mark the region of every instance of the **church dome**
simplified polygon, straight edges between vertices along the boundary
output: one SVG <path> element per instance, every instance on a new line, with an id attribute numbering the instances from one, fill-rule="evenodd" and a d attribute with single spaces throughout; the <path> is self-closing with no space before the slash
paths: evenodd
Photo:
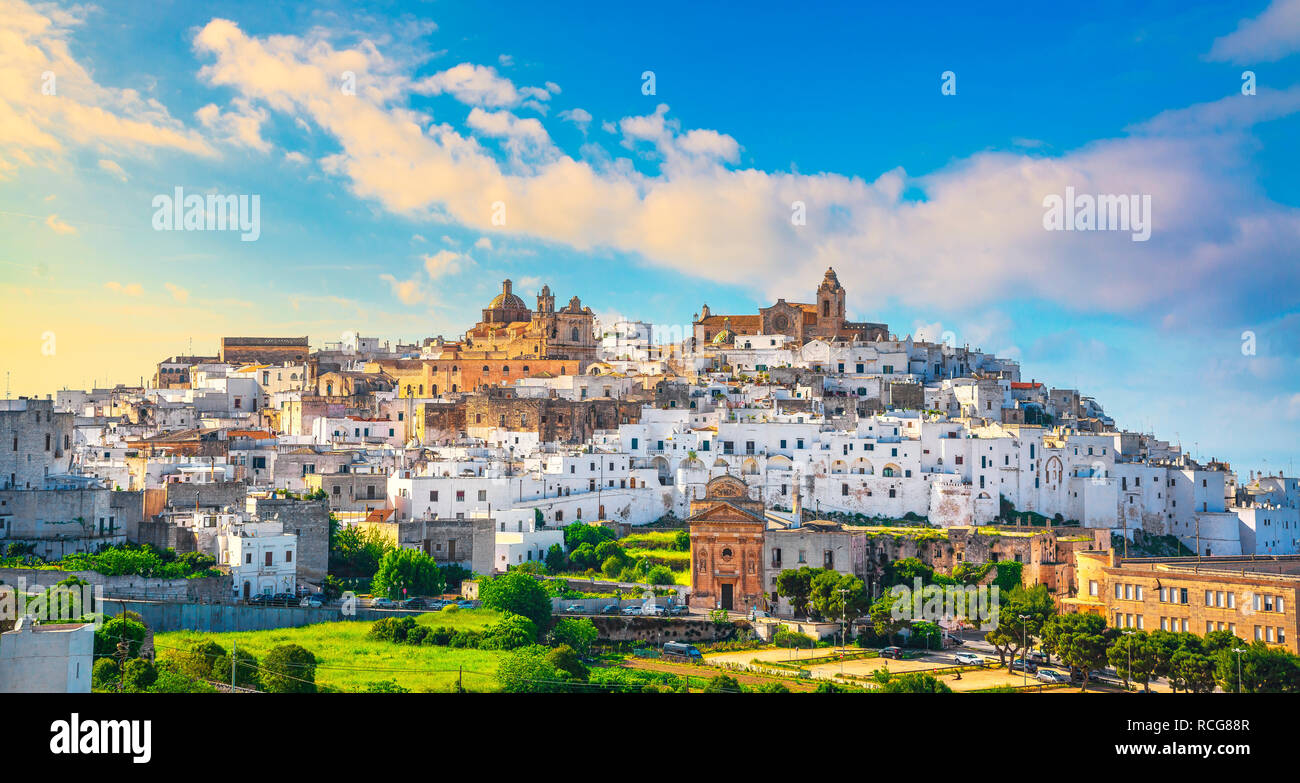
<path id="1" fill-rule="evenodd" d="M 492 299 L 487 309 L 491 310 L 514 311 L 527 310 L 527 306 L 521 298 L 511 292 L 512 283 L 508 279 L 503 282 L 503 288 L 502 292 Z"/>

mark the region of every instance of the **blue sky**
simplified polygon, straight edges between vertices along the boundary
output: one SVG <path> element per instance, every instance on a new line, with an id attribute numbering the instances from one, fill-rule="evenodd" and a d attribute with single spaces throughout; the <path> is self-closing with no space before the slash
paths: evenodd
<path id="1" fill-rule="evenodd" d="M 851 317 L 888 323 L 899 335 L 952 331 L 960 342 L 1018 357 L 1025 376 L 1095 395 L 1118 420 L 1247 469 L 1287 469 L 1300 434 L 1297 125 L 1300 97 L 1300 2 L 1100 4 L 1077 8 L 1030 6 L 997 14 L 942 4 L 921 11 L 847 3 L 698 7 L 702 4 L 352 3 L 281 9 L 266 3 L 45 5 L 0 0 L 0 237 L 0 282 L 7 299 L 0 344 L 14 394 L 107 382 L 136 382 L 167 354 L 213 351 L 221 334 L 308 334 L 317 345 L 350 329 L 391 339 L 460 334 L 508 276 L 527 300 L 545 282 L 562 302 L 576 294 L 601 315 L 684 324 L 706 301 L 714 312 L 748 312 L 779 297 L 806 301 L 829 264 L 848 288 Z M 1151 194 L 1153 238 L 1140 244 L 1119 233 L 1045 232 L 1041 198 L 1070 186 L 1081 192 Z M 154 232 L 151 199 L 179 185 L 191 192 L 260 195 L 262 233 L 255 243 L 221 232 Z M 807 203 L 807 226 L 790 226 L 791 201 Z M 942 72 L 956 73 L 956 95 L 940 94 Z M 505 226 L 489 221 L 493 201 L 506 204 Z M 338 89 L 345 70 L 356 75 L 356 95 Z M 1241 94 L 1245 70 L 1255 73 L 1256 95 Z M 1256 334 L 1256 353 L 1243 356 L 1243 331 Z M 643 94 L 642 72 L 655 72 L 655 95 Z M 55 96 L 40 93 L 46 72 L 58 79 Z"/>

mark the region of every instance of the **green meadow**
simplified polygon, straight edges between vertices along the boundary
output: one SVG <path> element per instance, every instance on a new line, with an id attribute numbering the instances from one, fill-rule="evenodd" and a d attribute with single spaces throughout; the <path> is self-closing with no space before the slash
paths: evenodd
<path id="1" fill-rule="evenodd" d="M 166 657 L 170 649 L 188 650 L 192 643 L 207 640 L 215 641 L 228 651 L 232 643 L 262 659 L 273 646 L 287 643 L 298 644 L 317 656 L 316 683 L 346 692 L 363 691 L 368 684 L 390 680 L 414 692 L 454 692 L 459 671 L 463 668 L 463 685 L 467 691 L 497 691 L 496 671 L 502 652 L 434 646 L 411 646 L 367 639 L 370 621 L 340 621 L 293 628 L 260 631 L 221 633 L 179 631 L 155 634 L 155 645 L 159 657 Z M 483 629 L 501 617 L 498 611 L 487 609 L 471 609 L 452 612 L 431 612 L 416 617 L 418 623 L 430 626 L 448 626 L 459 629 Z"/>

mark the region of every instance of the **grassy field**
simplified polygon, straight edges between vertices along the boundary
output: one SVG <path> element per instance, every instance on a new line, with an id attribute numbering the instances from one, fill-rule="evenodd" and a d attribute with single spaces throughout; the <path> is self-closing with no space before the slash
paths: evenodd
<path id="1" fill-rule="evenodd" d="M 212 639 L 229 651 L 232 641 L 261 659 L 274 645 L 295 643 L 314 653 L 319 661 L 315 682 L 345 691 L 361 691 L 369 683 L 391 680 L 414 692 L 448 692 L 454 690 L 460 666 L 464 669 L 464 687 L 471 692 L 498 690 L 495 674 L 502 652 L 432 646 L 408 646 L 366 639 L 371 623 L 363 621 L 342 621 L 276 630 L 212 634 L 189 631 L 161 633 L 154 637 L 159 656 L 165 656 L 168 648 L 187 649 L 194 642 Z M 422 614 L 416 619 L 420 624 L 468 629 L 484 628 L 497 620 L 499 613 L 488 608 Z"/>
<path id="2" fill-rule="evenodd" d="M 653 532 L 634 533 L 619 539 L 618 543 L 629 549 L 671 549 L 675 542 L 677 531 L 651 531 Z"/>
<path id="3" fill-rule="evenodd" d="M 640 533 L 634 533 L 619 539 L 618 543 L 626 549 L 633 558 L 648 557 L 653 563 L 665 565 L 673 571 L 676 584 L 690 585 L 690 551 L 679 551 L 674 548 L 677 531 L 648 531 Z"/>

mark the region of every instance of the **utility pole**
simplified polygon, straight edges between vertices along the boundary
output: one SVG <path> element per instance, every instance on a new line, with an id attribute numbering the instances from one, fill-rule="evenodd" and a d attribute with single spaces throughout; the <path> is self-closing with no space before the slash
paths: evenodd
<path id="1" fill-rule="evenodd" d="M 236 690 L 237 642 L 232 639 L 232 645 L 231 656 L 232 660 L 231 669 L 231 692 L 235 694 Z"/>

